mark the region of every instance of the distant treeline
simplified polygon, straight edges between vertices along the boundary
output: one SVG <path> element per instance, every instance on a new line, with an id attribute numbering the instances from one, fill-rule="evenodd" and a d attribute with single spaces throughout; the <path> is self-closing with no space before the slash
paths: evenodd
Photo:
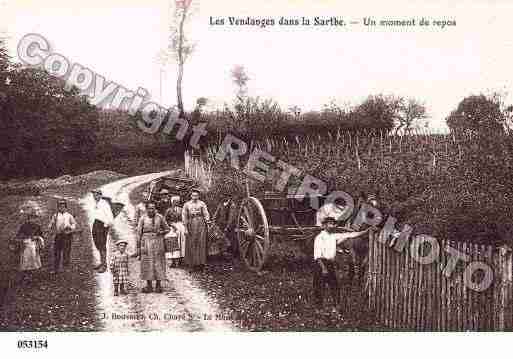
<path id="1" fill-rule="evenodd" d="M 140 112 L 131 117 L 126 111 L 100 109 L 90 104 L 87 97 L 80 94 L 78 89 L 66 90 L 63 81 L 40 69 L 26 68 L 11 62 L 0 39 L 0 130 L 2 134 L 0 145 L 0 180 L 16 177 L 52 177 L 80 172 L 80 168 L 112 164 L 116 160 L 137 157 L 143 157 L 163 159 L 182 156 L 183 152 L 189 145 L 193 126 L 204 123 L 208 133 L 201 138 L 200 145 L 204 147 L 217 144 L 229 133 L 249 143 L 274 138 L 295 140 L 310 135 L 331 136 L 343 133 L 388 135 L 400 129 L 407 133 L 412 129 L 414 120 L 427 118 L 425 106 L 416 100 L 387 95 L 370 95 L 358 105 L 345 107 L 332 102 L 317 111 L 303 112 L 297 106 L 284 110 L 274 100 L 255 97 L 237 95 L 233 101 L 220 110 L 208 111 L 204 109 L 208 101 L 202 97 L 193 111 L 185 114 L 190 126 L 187 135 L 181 140 L 176 139 L 177 128 L 167 134 L 162 131 L 166 124 L 165 120 L 161 125 L 161 129 L 152 135 L 140 130 L 139 125 L 143 117 Z M 481 95 L 466 97 L 448 118 L 447 122 L 451 130 L 460 129 L 476 132 L 484 128 L 495 132 L 512 120 L 513 107 L 508 107 L 497 97 L 488 98 Z"/>
<path id="2" fill-rule="evenodd" d="M 0 173 L 3 180 L 13 177 L 44 176 L 61 174 L 65 168 L 69 168 L 94 153 L 99 127 L 99 111 L 88 103 L 87 98 L 80 96 L 77 90 L 66 91 L 62 81 L 41 70 L 24 68 L 10 63 L 0 45 L 0 130 L 2 137 L 0 144 Z"/>
<path id="3" fill-rule="evenodd" d="M 287 111 L 283 110 L 274 100 L 249 97 L 239 100 L 233 105 L 226 105 L 222 110 L 210 111 L 202 111 L 201 105 L 186 115 L 189 125 L 189 131 L 185 138 L 177 142 L 175 138 L 178 131 L 177 124 L 169 134 L 163 133 L 162 129 L 166 127 L 167 115 L 160 127 L 160 131 L 152 136 L 159 143 L 165 143 L 171 148 L 179 152 L 187 148 L 189 140 L 193 133 L 192 128 L 201 123 L 205 123 L 207 132 L 201 139 L 200 144 L 206 146 L 217 143 L 224 138 L 226 134 L 231 134 L 248 142 L 278 137 L 291 139 L 312 134 L 331 134 L 339 132 L 371 132 L 387 134 L 394 129 L 396 118 L 396 110 L 392 102 L 392 98 L 380 95 L 370 96 L 359 105 L 349 108 L 343 108 L 333 103 L 324 106 L 322 110 L 303 113 L 297 108 L 292 108 Z M 127 116 L 127 122 L 133 128 L 137 128 L 136 122 L 142 123 L 143 117 L 140 112 L 133 116 Z M 117 120 L 122 120 L 122 113 L 118 113 Z"/>

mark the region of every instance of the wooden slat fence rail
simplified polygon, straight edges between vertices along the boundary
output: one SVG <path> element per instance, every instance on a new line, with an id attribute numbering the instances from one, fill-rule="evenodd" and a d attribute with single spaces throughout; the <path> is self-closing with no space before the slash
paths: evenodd
<path id="1" fill-rule="evenodd" d="M 430 264 L 420 264 L 412 256 L 411 246 L 407 245 L 401 253 L 377 240 L 378 233 L 372 233 L 369 249 L 369 268 L 367 280 L 368 304 L 370 309 L 381 323 L 391 329 L 423 331 L 500 331 L 513 329 L 512 306 L 512 251 L 506 247 L 449 241 L 438 241 L 440 249 L 438 259 Z M 483 262 L 493 268 L 493 280 L 489 288 L 481 292 L 466 288 L 463 274 L 468 263 L 476 261 Z M 470 261 L 466 263 L 459 261 L 450 278 L 442 273 L 452 256 L 446 251 L 447 246 L 467 255 Z M 430 248 L 421 248 L 420 253 L 425 250 Z M 476 276 L 484 272 L 476 271 Z M 476 281 L 480 278 L 475 276 Z"/>
<path id="2" fill-rule="evenodd" d="M 199 153 L 193 153 L 186 151 L 184 155 L 184 161 L 185 173 L 191 178 L 195 180 L 206 190 L 210 188 L 212 184 L 213 172 L 212 165 L 203 160 Z"/>

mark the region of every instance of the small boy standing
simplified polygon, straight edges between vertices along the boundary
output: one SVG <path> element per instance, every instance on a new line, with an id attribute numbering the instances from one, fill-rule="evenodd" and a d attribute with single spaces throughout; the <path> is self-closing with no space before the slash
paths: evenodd
<path id="1" fill-rule="evenodd" d="M 128 242 L 124 240 L 119 240 L 116 242 L 117 250 L 112 256 L 110 262 L 110 269 L 113 277 L 114 291 L 114 296 L 118 296 L 119 294 L 126 295 L 125 285 L 128 285 L 129 269 L 129 256 L 126 252 L 126 248 L 128 244 Z"/>
<path id="2" fill-rule="evenodd" d="M 369 228 L 363 231 L 358 232 L 338 233 L 334 233 L 337 223 L 334 217 L 325 217 L 322 221 L 323 230 L 315 237 L 314 244 L 314 259 L 315 263 L 313 277 L 313 286 L 316 303 L 320 309 L 323 304 L 323 287 L 326 282 L 330 288 L 335 307 L 339 307 L 340 301 L 340 295 L 338 282 L 336 272 L 336 264 L 335 259 L 337 251 L 337 245 L 346 240 L 360 236 L 369 230 Z"/>

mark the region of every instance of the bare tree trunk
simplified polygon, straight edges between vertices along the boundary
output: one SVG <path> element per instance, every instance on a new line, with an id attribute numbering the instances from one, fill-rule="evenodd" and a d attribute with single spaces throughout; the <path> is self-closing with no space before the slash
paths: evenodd
<path id="1" fill-rule="evenodd" d="M 187 7 L 184 7 L 179 27 L 179 35 L 178 58 L 178 66 L 177 91 L 177 104 L 179 112 L 179 117 L 184 118 L 185 116 L 182 93 L 182 85 L 184 70 L 184 56 L 183 52 L 184 30 L 184 25 L 187 13 Z"/>
<path id="2" fill-rule="evenodd" d="M 183 70 L 183 64 L 179 64 L 178 74 L 177 81 L 176 89 L 177 91 L 177 104 L 179 112 L 179 118 L 184 118 L 185 114 L 183 106 L 182 91 Z"/>

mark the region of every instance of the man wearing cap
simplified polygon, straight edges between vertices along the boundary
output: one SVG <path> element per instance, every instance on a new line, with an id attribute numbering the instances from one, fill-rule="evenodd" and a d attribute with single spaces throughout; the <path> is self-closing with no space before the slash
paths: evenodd
<path id="1" fill-rule="evenodd" d="M 336 271 L 336 264 L 335 259 L 337 251 L 337 245 L 349 239 L 358 237 L 367 232 L 369 228 L 363 231 L 357 232 L 335 233 L 337 223 L 335 217 L 325 217 L 322 221 L 323 230 L 315 237 L 314 244 L 314 259 L 315 263 L 313 277 L 313 287 L 316 304 L 321 307 L 323 303 L 323 287 L 326 282 L 329 286 L 335 307 L 338 307 L 340 303 L 340 295 Z"/>
<path id="2" fill-rule="evenodd" d="M 334 218 L 338 222 L 348 218 L 350 213 L 353 209 L 345 204 L 342 198 L 338 198 L 334 200 L 336 201 L 326 203 L 322 206 L 319 209 L 316 213 L 316 226 L 322 226 L 322 223 L 325 218 L 330 217 Z"/>
<path id="3" fill-rule="evenodd" d="M 102 198 L 103 194 L 99 189 L 92 191 L 95 203 L 93 214 L 93 222 L 92 233 L 93 241 L 97 250 L 99 251 L 100 255 L 101 263 L 95 267 L 100 273 L 104 273 L 107 269 L 106 260 L 106 252 L 107 254 L 106 245 L 108 232 L 113 223 L 114 219 L 110 205 L 106 200 Z"/>
<path id="4" fill-rule="evenodd" d="M 68 267 L 70 263 L 71 244 L 72 242 L 73 233 L 77 228 L 77 224 L 75 218 L 67 211 L 67 203 L 64 199 L 60 199 L 57 204 L 57 212 L 51 218 L 48 228 L 48 232 L 55 232 L 54 247 L 54 272 L 58 273 L 62 261 L 64 267 Z"/>

